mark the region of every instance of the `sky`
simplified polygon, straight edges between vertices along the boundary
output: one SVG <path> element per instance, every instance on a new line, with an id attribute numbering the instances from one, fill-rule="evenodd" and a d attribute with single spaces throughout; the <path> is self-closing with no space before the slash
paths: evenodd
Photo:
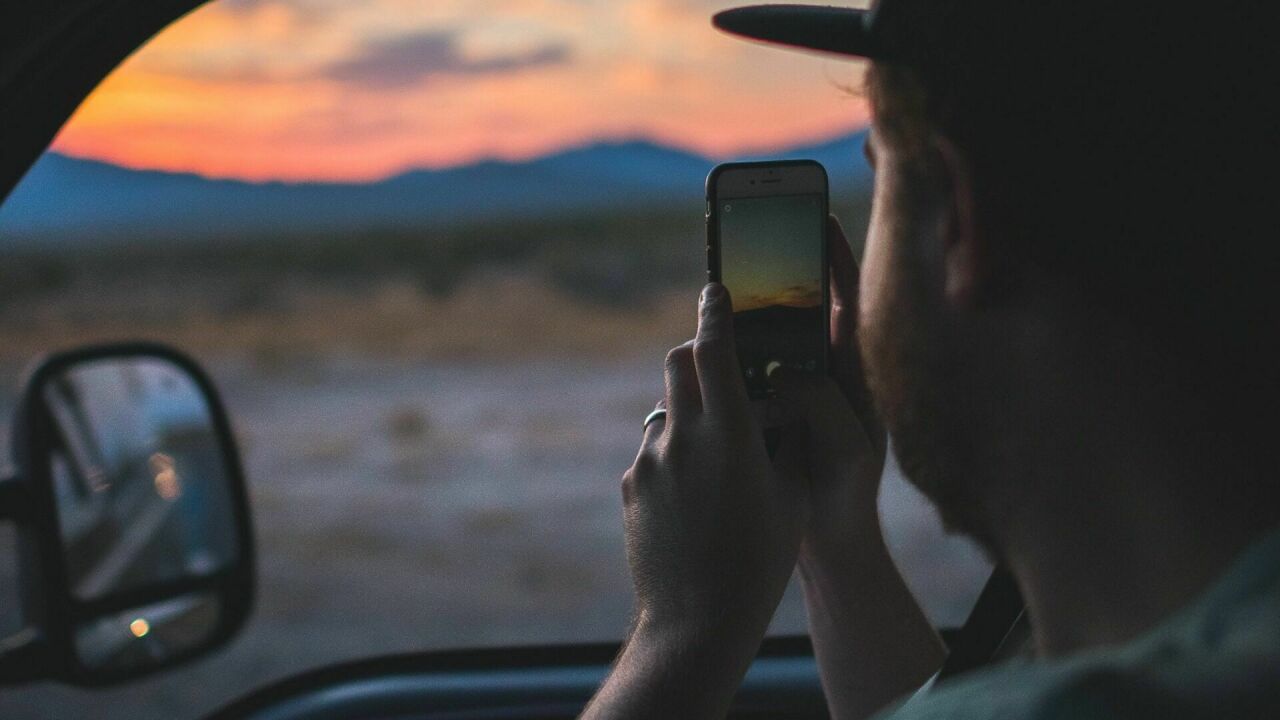
<path id="1" fill-rule="evenodd" d="M 768 48 L 721 35 L 708 22 L 714 11 L 746 2 L 689 0 L 214 0 L 171 25 L 122 64 L 83 104 L 54 142 L 57 152 L 129 166 L 249 180 L 317 180 L 372 181 L 411 169 L 455 166 L 486 158 L 520 160 L 595 141 L 645 139 L 719 158 L 825 140 L 867 125 L 867 107 L 847 89 L 858 84 L 862 67 L 857 63 Z"/>
<path id="2" fill-rule="evenodd" d="M 721 212 L 721 274 L 724 285 L 730 290 L 735 313 L 777 305 L 793 307 L 813 307 L 822 304 L 822 247 L 821 234 L 825 218 L 817 208 L 815 196 L 790 196 L 740 200 L 725 203 L 730 212 Z"/>

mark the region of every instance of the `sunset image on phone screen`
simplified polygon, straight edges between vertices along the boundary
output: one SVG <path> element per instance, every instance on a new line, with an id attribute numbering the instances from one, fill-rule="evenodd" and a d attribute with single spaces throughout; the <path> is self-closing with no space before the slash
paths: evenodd
<path id="1" fill-rule="evenodd" d="M 733 299 L 735 334 L 744 375 L 752 398 L 766 397 L 769 391 L 767 375 L 774 364 L 811 372 L 825 370 L 826 335 L 825 324 L 823 231 L 825 220 L 821 195 L 796 195 L 723 200 L 720 216 L 721 276 Z"/>

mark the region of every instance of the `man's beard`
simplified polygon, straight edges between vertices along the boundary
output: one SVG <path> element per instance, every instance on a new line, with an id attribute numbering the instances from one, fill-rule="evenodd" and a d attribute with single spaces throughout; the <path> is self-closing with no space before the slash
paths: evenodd
<path id="1" fill-rule="evenodd" d="M 935 314 L 940 305 L 927 303 L 923 297 L 915 297 L 901 276 L 889 284 L 891 297 L 878 299 L 877 317 L 869 318 L 859 330 L 860 348 L 869 388 L 890 435 L 894 454 L 906 478 L 935 504 L 947 531 L 972 536 L 990 555 L 996 552 L 984 506 L 983 476 L 968 434 L 970 424 L 966 420 L 966 406 L 970 406 L 958 359 L 946 327 Z"/>

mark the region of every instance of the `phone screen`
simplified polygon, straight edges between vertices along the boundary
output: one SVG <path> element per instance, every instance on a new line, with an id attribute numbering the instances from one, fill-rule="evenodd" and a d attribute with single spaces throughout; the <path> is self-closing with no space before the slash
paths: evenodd
<path id="1" fill-rule="evenodd" d="M 825 201 L 819 193 L 719 200 L 720 278 L 731 294 L 734 308 L 734 328 L 741 365 L 751 398 L 766 398 L 770 392 L 768 375 L 774 363 L 808 372 L 826 372 L 827 318 L 825 295 Z"/>

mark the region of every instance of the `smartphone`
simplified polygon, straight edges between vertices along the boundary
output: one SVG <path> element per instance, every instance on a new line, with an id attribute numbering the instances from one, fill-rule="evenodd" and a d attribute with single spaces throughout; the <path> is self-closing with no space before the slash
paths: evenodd
<path id="1" fill-rule="evenodd" d="M 829 199 L 827 173 L 820 163 L 808 160 L 721 164 L 712 170 L 706 182 L 708 280 L 724 284 L 732 298 L 737 352 L 750 398 L 766 399 L 773 393 L 768 377 L 775 367 L 782 366 L 813 373 L 826 373 L 829 342 L 829 288 L 827 223 Z"/>

